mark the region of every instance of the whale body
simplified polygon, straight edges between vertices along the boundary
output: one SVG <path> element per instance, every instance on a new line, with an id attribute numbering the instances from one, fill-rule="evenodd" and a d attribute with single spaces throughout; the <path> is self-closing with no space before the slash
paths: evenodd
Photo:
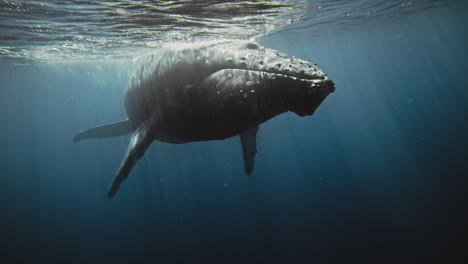
<path id="1" fill-rule="evenodd" d="M 132 133 L 128 148 L 116 176 L 107 193 L 109 198 L 113 197 L 136 163 L 154 140 L 172 143 L 184 143 L 197 141 L 220 140 L 240 135 L 246 174 L 252 174 L 256 147 L 256 136 L 259 125 L 280 114 L 291 111 L 301 116 L 312 115 L 325 98 L 335 90 L 334 83 L 315 65 L 307 61 L 295 58 L 262 46 L 253 41 L 231 40 L 219 40 L 193 43 L 169 43 L 153 53 L 139 59 L 130 74 L 129 82 L 125 97 L 125 109 L 129 119 L 120 122 L 96 127 L 84 131 L 75 136 L 74 141 L 78 142 L 83 139 L 120 136 Z"/>

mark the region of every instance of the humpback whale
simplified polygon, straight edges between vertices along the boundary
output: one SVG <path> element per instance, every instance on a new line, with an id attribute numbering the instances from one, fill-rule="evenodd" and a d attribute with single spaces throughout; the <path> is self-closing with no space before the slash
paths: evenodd
<path id="1" fill-rule="evenodd" d="M 154 140 L 178 144 L 197 141 L 220 140 L 239 135 L 243 152 L 245 174 L 252 174 L 256 149 L 256 136 L 259 125 L 280 114 L 290 111 L 300 116 L 312 115 L 325 98 L 336 89 L 334 83 L 314 64 L 262 46 L 253 41 L 235 40 L 218 40 L 192 43 L 168 43 L 154 52 L 137 60 L 129 76 L 129 83 L 126 91 L 124 103 L 128 119 L 116 123 L 95 127 L 84 131 L 74 136 L 74 142 L 91 138 L 103 138 L 131 134 L 129 145 L 119 169 L 106 195 L 111 198 L 115 195 L 121 184 L 128 176 L 136 163 Z"/>

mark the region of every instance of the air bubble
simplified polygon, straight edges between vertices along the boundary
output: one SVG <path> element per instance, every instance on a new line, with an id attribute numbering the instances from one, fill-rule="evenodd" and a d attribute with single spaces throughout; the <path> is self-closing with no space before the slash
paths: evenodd
<path id="1" fill-rule="evenodd" d="M 254 90 L 249 91 L 252 93 L 253 93 L 256 91 Z"/>
<path id="2" fill-rule="evenodd" d="M 244 98 L 247 98 L 248 96 L 247 92 L 246 94 L 245 92 L 243 95 Z"/>
<path id="3" fill-rule="evenodd" d="M 248 81 L 246 83 L 247 86 L 251 85 L 251 83 L 252 82 Z"/>

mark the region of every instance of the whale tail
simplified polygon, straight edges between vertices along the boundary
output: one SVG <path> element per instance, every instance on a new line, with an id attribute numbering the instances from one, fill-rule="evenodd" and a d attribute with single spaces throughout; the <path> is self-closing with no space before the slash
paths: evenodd
<path id="1" fill-rule="evenodd" d="M 87 130 L 81 132 L 74 137 L 73 140 L 76 143 L 83 139 L 96 138 L 105 138 L 125 135 L 130 134 L 134 130 L 131 122 L 128 119 L 123 121 L 119 122 L 91 128 Z"/>

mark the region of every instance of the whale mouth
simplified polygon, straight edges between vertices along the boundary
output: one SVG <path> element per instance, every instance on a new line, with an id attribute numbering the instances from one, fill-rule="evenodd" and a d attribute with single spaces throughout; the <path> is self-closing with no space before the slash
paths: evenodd
<path id="1" fill-rule="evenodd" d="M 327 77 L 325 76 L 315 76 L 311 77 L 301 76 L 299 77 L 296 75 L 280 74 L 280 75 L 293 81 L 301 82 L 306 83 L 321 90 L 330 92 L 334 92 L 335 90 L 335 86 L 334 82 Z"/>

